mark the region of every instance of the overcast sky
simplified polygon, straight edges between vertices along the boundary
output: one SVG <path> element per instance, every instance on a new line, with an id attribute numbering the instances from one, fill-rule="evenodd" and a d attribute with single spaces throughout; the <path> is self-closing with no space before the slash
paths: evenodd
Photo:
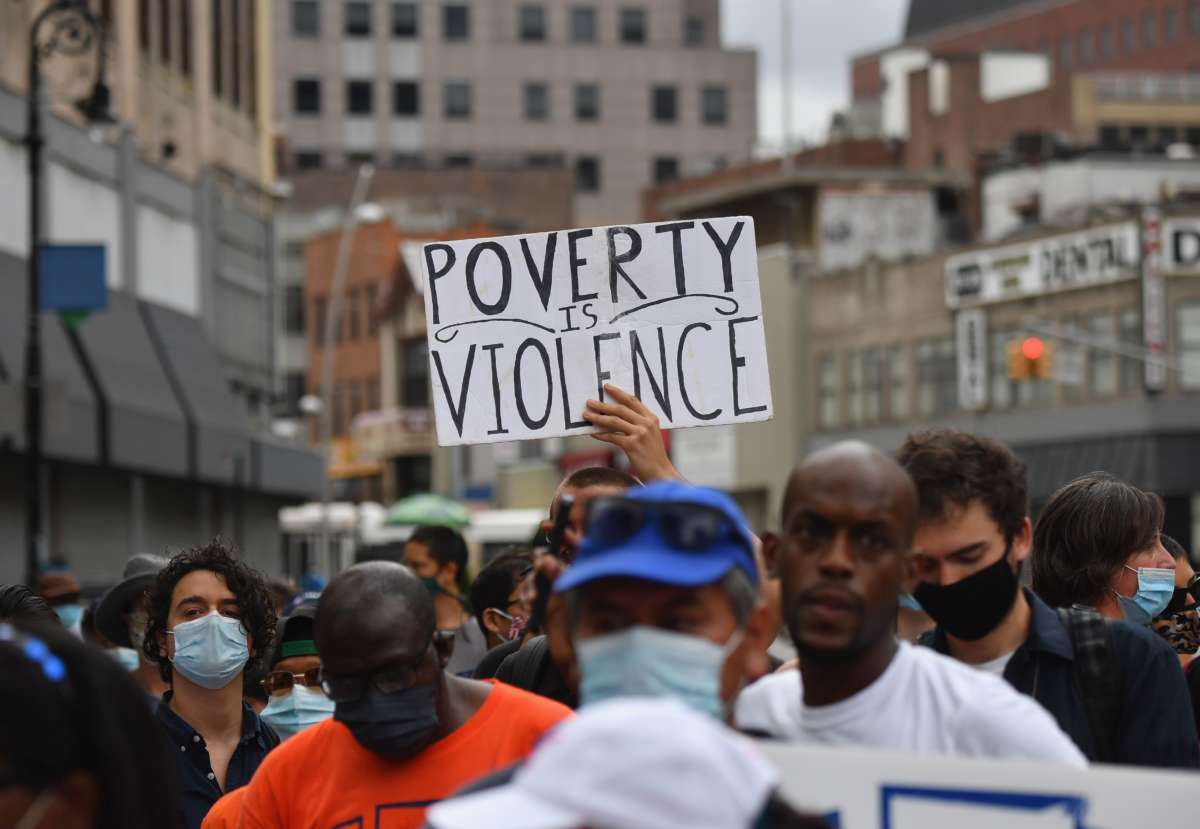
<path id="1" fill-rule="evenodd" d="M 849 99 L 849 60 L 852 55 L 899 41 L 909 0 L 786 0 L 793 3 L 793 143 L 801 139 L 813 143 L 823 142 L 832 111 L 843 108 Z M 759 53 L 759 128 L 761 144 L 779 146 L 783 119 L 780 112 L 782 92 L 781 0 L 722 0 L 724 43 L 731 47 L 754 46 Z"/>

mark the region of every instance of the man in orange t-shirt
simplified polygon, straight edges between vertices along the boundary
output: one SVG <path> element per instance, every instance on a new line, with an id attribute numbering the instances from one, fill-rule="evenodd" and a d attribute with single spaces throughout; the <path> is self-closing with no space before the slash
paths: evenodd
<path id="1" fill-rule="evenodd" d="M 336 705 L 333 719 L 306 729 L 276 749 L 261 766 L 242 799 L 241 829 L 329 829 L 352 826 L 358 829 L 403 829 L 423 826 L 426 808 L 478 777 L 527 757 L 542 734 L 572 713 L 563 705 L 508 686 L 459 678 L 444 671 L 454 643 L 437 632 L 432 600 L 421 581 L 403 565 L 380 561 L 355 565 L 334 578 L 324 592 L 317 610 L 315 635 L 323 666 L 324 688 Z"/>

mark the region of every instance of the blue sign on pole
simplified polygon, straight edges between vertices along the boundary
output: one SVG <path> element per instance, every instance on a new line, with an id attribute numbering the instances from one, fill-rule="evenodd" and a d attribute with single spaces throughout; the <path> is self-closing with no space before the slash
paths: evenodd
<path id="1" fill-rule="evenodd" d="M 99 244 L 72 244 L 66 245 L 44 244 L 39 246 L 40 292 L 41 309 L 45 311 L 74 312 L 87 312 L 105 309 L 107 305 L 107 291 L 105 245 Z"/>

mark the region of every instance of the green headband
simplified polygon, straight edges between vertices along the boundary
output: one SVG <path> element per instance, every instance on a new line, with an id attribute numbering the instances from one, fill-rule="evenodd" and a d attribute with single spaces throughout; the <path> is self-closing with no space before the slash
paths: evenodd
<path id="1" fill-rule="evenodd" d="M 293 640 L 282 643 L 280 653 L 280 658 L 287 658 L 299 656 L 315 656 L 319 655 L 314 641 L 310 639 L 304 640 Z"/>

